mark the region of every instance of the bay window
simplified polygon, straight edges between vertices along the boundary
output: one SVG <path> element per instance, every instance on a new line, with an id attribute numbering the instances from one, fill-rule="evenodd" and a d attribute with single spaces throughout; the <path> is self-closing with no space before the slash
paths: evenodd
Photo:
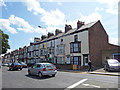
<path id="1" fill-rule="evenodd" d="M 40 55 L 44 55 L 45 54 L 44 49 L 41 49 L 40 51 Z"/>
<path id="2" fill-rule="evenodd" d="M 57 59 L 57 63 L 60 64 L 65 64 L 65 57 L 64 56 L 62 57 L 58 57 Z"/>
<path id="3" fill-rule="evenodd" d="M 80 53 L 81 51 L 81 42 L 71 42 L 70 45 L 70 52 L 73 53 Z"/>
<path id="4" fill-rule="evenodd" d="M 58 46 L 58 48 L 57 53 L 60 54 L 64 54 L 65 52 L 65 46 L 63 45 L 62 45 Z"/>

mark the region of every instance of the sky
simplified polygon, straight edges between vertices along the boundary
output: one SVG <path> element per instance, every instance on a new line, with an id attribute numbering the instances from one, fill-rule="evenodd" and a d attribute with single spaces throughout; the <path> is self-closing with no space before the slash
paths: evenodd
<path id="1" fill-rule="evenodd" d="M 65 0 L 67 1 L 61 0 L 15 0 L 0 0 L 0 29 L 4 31 L 4 33 L 8 34 L 9 36 L 9 44 L 11 48 L 7 51 L 9 52 L 19 48 L 20 47 L 28 46 L 30 42 L 32 42 L 34 41 L 34 37 L 39 37 L 39 39 L 41 35 L 46 35 L 48 31 L 49 32 L 55 33 L 55 29 L 59 29 L 63 31 L 64 31 L 64 28 L 65 24 L 70 24 L 74 28 L 78 27 L 77 26 L 77 21 L 79 20 L 85 22 L 85 24 L 95 21 L 100 20 L 107 33 L 109 36 L 109 43 L 117 45 L 119 44 L 118 41 L 118 4 L 119 0 Z M 41 28 L 37 27 L 40 26 L 41 26 Z"/>

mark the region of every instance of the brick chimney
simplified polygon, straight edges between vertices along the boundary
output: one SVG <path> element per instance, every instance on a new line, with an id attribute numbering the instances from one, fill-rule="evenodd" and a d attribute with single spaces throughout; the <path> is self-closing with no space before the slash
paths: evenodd
<path id="1" fill-rule="evenodd" d="M 77 29 L 79 29 L 83 24 L 84 26 L 84 22 L 82 22 L 78 20 L 77 25 Z"/>
<path id="2" fill-rule="evenodd" d="M 55 35 L 59 35 L 57 34 L 62 33 L 62 31 L 58 29 L 55 30 Z"/>
<path id="3" fill-rule="evenodd" d="M 20 51 L 22 48 L 19 48 Z"/>
<path id="4" fill-rule="evenodd" d="M 53 33 L 48 32 L 48 38 L 54 35 Z"/>
<path id="5" fill-rule="evenodd" d="M 26 48 L 26 46 L 22 47 L 25 48 Z"/>
<path id="6" fill-rule="evenodd" d="M 34 39 L 34 43 L 40 42 L 40 38 L 35 37 Z"/>
<path id="7" fill-rule="evenodd" d="M 42 41 L 44 39 L 48 37 L 46 35 L 42 35 L 41 38 Z"/>
<path id="8" fill-rule="evenodd" d="M 30 41 L 30 46 L 33 45 L 32 41 L 31 43 Z"/>
<path id="9" fill-rule="evenodd" d="M 72 30 L 72 26 L 71 25 L 67 25 L 66 23 L 65 28 L 65 33 L 69 31 L 71 28 Z"/>

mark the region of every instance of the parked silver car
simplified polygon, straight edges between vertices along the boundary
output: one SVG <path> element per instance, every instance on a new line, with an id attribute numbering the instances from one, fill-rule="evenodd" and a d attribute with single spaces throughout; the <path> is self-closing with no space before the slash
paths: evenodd
<path id="1" fill-rule="evenodd" d="M 115 70 L 120 71 L 120 62 L 118 60 L 114 59 L 108 59 L 104 61 L 104 69 L 108 71 L 117 71 Z"/>
<path id="2" fill-rule="evenodd" d="M 28 73 L 29 75 L 34 74 L 32 75 L 37 75 L 41 78 L 46 75 L 53 76 L 54 77 L 56 75 L 57 71 L 56 67 L 52 64 L 50 63 L 37 63 L 32 66 L 28 68 Z"/>

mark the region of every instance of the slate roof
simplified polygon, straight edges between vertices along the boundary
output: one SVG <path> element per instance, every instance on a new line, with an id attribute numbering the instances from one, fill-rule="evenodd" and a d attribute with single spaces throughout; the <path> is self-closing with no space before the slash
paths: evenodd
<path id="1" fill-rule="evenodd" d="M 97 22 L 99 21 L 96 21 L 83 25 L 78 29 L 76 31 L 82 30 L 88 28 L 92 27 L 96 22 Z"/>
<path id="2" fill-rule="evenodd" d="M 75 28 L 76 29 L 71 29 L 67 32 L 65 33 L 64 31 L 64 35 L 67 35 L 75 31 L 77 29 Z"/>
<path id="3" fill-rule="evenodd" d="M 60 33 L 56 36 L 54 37 L 57 38 L 63 35 L 65 33 L 63 32 L 61 33 Z"/>
<path id="4" fill-rule="evenodd" d="M 92 27 L 94 24 L 98 22 L 99 21 L 96 21 L 83 25 L 78 29 L 75 28 L 70 30 L 69 31 L 65 33 L 66 32 L 60 33 L 56 36 L 55 35 L 50 37 L 51 38 L 46 38 L 39 42 L 40 43 L 45 42 L 43 41 L 49 40 L 55 38 L 62 37 L 60 36 L 70 35 L 68 34 L 72 33 L 76 31 L 78 31 Z"/>

